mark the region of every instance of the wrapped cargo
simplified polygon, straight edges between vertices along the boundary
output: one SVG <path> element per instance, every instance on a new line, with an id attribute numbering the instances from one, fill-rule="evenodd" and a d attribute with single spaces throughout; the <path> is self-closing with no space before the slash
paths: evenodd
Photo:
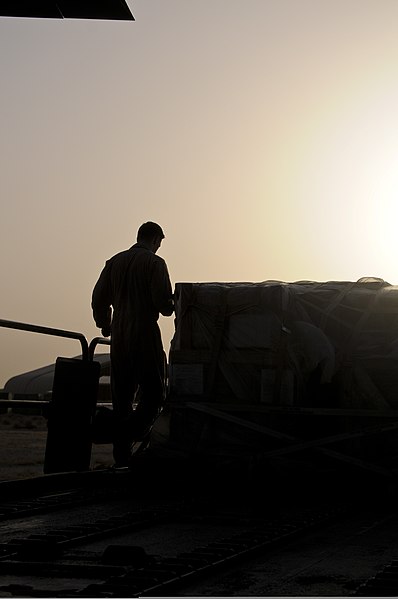
<path id="1" fill-rule="evenodd" d="M 395 400 L 393 391 L 398 355 L 398 288 L 378 279 L 365 278 L 355 282 L 316 282 L 306 281 L 291 283 L 268 281 L 257 283 L 178 283 L 175 290 L 176 308 L 175 331 L 170 350 L 170 391 L 173 398 L 184 397 L 222 402 L 271 403 L 283 405 L 301 405 L 308 400 L 309 384 L 314 380 L 324 385 L 339 381 L 339 401 L 344 405 L 361 405 L 365 407 L 392 406 Z"/>
<path id="2" fill-rule="evenodd" d="M 376 278 L 364 278 L 354 282 L 329 281 L 325 282 L 303 281 L 291 283 L 276 281 L 229 283 L 178 283 L 175 287 L 175 333 L 170 346 L 169 363 L 170 441 L 185 451 L 211 455 L 270 456 L 282 451 L 286 459 L 303 454 L 309 443 L 315 454 L 366 470 L 379 469 L 363 460 L 370 455 L 378 455 L 380 459 L 397 454 L 398 402 L 396 395 L 398 384 L 398 287 Z"/>

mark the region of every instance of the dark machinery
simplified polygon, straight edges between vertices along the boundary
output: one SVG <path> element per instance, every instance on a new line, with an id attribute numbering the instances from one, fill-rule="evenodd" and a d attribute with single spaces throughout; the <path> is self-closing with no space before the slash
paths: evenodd
<path id="1" fill-rule="evenodd" d="M 11 0 L 1 2 L 0 12 L 0 16 L 13 17 L 41 18 L 94 19 L 119 20 L 135 20 L 127 4 L 124 0 L 56 0 Z"/>

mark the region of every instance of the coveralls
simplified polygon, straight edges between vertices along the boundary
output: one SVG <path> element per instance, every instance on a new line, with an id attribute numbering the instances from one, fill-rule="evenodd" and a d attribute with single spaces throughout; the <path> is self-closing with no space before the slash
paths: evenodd
<path id="1" fill-rule="evenodd" d="M 147 431 L 158 415 L 165 397 L 166 363 L 158 321 L 159 315 L 170 316 L 174 310 L 171 284 L 165 261 L 150 250 L 136 242 L 130 249 L 120 252 L 107 261 L 93 290 L 92 297 L 93 318 L 99 328 L 111 328 L 111 391 L 115 426 L 114 457 L 117 464 L 127 461 L 130 454 L 131 443 Z M 134 400 L 139 403 L 134 411 L 132 405 Z"/>

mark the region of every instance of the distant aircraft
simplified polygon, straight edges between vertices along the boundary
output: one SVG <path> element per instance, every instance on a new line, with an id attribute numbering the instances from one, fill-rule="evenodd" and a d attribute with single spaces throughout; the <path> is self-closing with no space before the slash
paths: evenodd
<path id="1" fill-rule="evenodd" d="M 0 0 L 0 17 L 53 18 L 122 20 L 135 20 L 127 4 L 124 0 L 18 0 Z"/>

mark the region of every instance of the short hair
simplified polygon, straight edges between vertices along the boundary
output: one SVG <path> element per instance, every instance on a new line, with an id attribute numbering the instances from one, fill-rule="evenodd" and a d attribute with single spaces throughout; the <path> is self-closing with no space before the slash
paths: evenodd
<path id="1" fill-rule="evenodd" d="M 165 236 L 161 227 L 156 223 L 149 221 L 142 224 L 139 228 L 137 234 L 137 240 L 144 240 L 146 241 L 154 239 L 155 237 L 159 237 L 163 240 Z"/>

